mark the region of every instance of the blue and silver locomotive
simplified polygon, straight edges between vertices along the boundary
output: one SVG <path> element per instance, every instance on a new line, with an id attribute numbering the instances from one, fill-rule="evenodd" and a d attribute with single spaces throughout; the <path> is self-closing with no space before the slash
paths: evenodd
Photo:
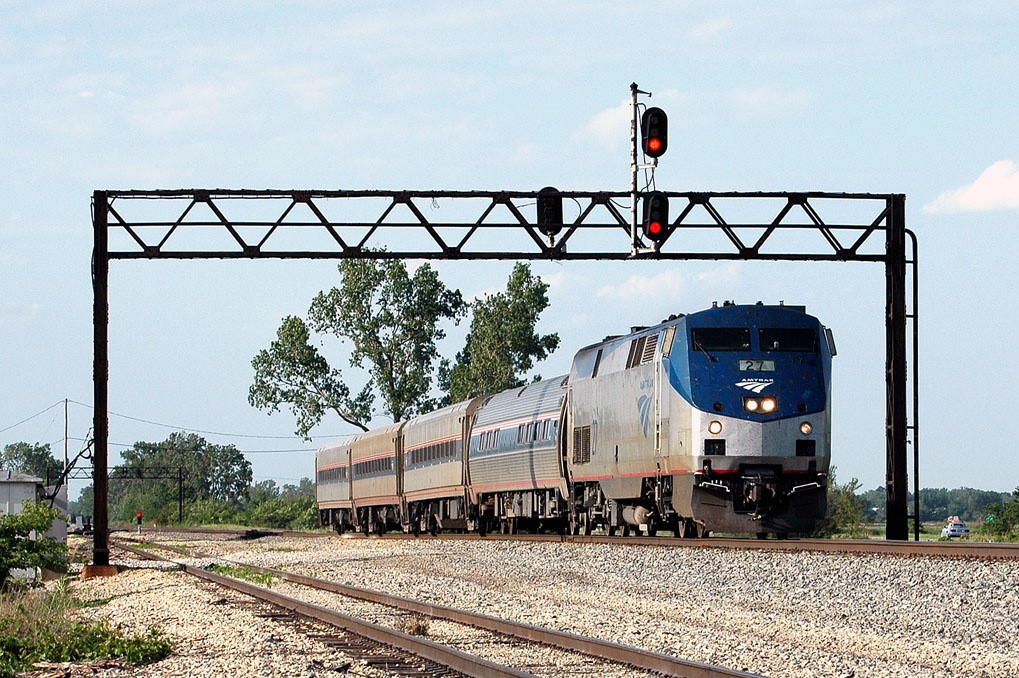
<path id="1" fill-rule="evenodd" d="M 617 532 L 669 530 L 678 536 L 705 536 L 708 532 L 778 534 L 811 532 L 825 515 L 831 440 L 831 362 L 835 351 L 831 333 L 802 307 L 726 304 L 605 339 L 576 352 L 569 375 L 470 400 L 319 451 L 317 461 L 320 516 L 324 524 L 368 530 L 553 530 L 589 533 L 594 528 Z M 368 464 L 358 459 L 375 459 L 378 440 L 385 440 L 385 463 Z"/>

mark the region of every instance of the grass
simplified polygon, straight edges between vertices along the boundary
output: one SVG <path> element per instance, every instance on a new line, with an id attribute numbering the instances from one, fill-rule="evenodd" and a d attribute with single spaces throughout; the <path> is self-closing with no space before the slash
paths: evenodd
<path id="1" fill-rule="evenodd" d="M 0 594 L 0 678 L 12 678 L 20 671 L 28 670 L 35 662 L 78 662 L 119 658 L 136 664 L 152 662 L 166 657 L 172 649 L 172 643 L 152 627 L 141 635 L 130 636 L 114 628 L 106 621 L 84 623 L 74 620 L 71 613 L 74 609 L 91 605 L 72 596 L 68 591 L 65 578 L 52 590 L 36 589 Z"/>
<path id="2" fill-rule="evenodd" d="M 239 567 L 213 564 L 206 569 L 218 574 L 248 581 L 265 587 L 270 589 L 274 578 L 272 574 L 259 572 L 252 568 L 248 567 Z"/>

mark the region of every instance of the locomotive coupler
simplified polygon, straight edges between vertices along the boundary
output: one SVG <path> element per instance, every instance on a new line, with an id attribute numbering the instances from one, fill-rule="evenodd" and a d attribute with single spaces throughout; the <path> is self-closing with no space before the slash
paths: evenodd
<path id="1" fill-rule="evenodd" d="M 744 493 L 744 500 L 749 505 L 755 507 L 751 516 L 755 520 L 760 520 L 772 512 L 775 503 L 776 491 L 774 483 L 766 481 L 762 477 L 745 478 Z"/>

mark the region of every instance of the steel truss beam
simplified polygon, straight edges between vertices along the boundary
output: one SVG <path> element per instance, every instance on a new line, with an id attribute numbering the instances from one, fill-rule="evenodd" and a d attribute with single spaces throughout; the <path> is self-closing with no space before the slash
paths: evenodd
<path id="1" fill-rule="evenodd" d="M 561 191 L 566 211 L 577 214 L 552 236 L 541 231 L 535 221 L 537 192 L 507 191 L 242 190 L 180 189 L 95 191 L 93 197 L 94 242 L 95 460 L 96 565 L 108 564 L 106 533 L 107 472 L 108 292 L 109 261 L 116 259 L 319 259 L 592 260 L 722 260 L 884 262 L 886 274 L 886 338 L 888 539 L 908 539 L 906 460 L 907 430 L 912 430 L 917 452 L 916 329 L 916 239 L 905 228 L 903 194 L 804 192 L 667 192 L 674 218 L 670 238 L 652 248 L 639 240 L 629 221 L 630 192 Z M 913 320 L 914 384 L 913 425 L 908 426 L 906 412 L 906 325 Z M 907 263 L 913 273 L 913 314 L 907 314 L 905 297 Z M 906 233 L 912 244 L 912 259 L 907 258 Z"/>

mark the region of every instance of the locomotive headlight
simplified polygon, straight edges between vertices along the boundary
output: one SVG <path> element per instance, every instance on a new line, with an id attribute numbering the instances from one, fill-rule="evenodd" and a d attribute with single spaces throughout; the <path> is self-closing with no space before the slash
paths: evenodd
<path id="1" fill-rule="evenodd" d="M 743 400 L 743 407 L 746 412 L 764 415 L 774 413 L 777 409 L 777 399 L 773 396 L 765 396 L 761 397 L 745 397 Z"/>
<path id="2" fill-rule="evenodd" d="M 719 435 L 723 428 L 721 421 L 713 420 L 708 424 L 708 432 L 712 435 Z"/>
<path id="3" fill-rule="evenodd" d="M 813 428 L 811 423 L 807 422 L 803 422 L 800 426 L 800 430 L 803 435 L 809 435 L 813 432 Z"/>

